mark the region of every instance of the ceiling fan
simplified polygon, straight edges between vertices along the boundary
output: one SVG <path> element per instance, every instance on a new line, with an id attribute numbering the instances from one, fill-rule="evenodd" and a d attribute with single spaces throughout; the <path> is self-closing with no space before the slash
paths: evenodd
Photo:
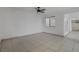
<path id="1" fill-rule="evenodd" d="M 45 10 L 47 9 L 41 9 L 41 7 L 37 7 L 35 8 L 38 14 L 39 13 L 45 13 Z"/>

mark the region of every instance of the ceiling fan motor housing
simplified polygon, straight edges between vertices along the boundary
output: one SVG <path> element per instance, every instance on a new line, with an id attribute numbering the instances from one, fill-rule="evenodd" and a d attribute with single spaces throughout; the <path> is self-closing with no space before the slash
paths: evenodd
<path id="1" fill-rule="evenodd" d="M 44 9 L 39 8 L 41 7 L 37 7 L 37 13 L 41 12 L 39 13 L 46 13 L 44 11 L 46 10 Z"/>

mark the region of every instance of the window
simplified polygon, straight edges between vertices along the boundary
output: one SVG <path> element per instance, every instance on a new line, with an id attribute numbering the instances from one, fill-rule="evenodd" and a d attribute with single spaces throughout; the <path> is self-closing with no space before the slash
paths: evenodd
<path id="1" fill-rule="evenodd" d="M 52 27 L 56 26 L 55 23 L 56 17 L 54 16 L 50 16 L 52 17 L 47 17 L 46 20 L 46 26 Z"/>

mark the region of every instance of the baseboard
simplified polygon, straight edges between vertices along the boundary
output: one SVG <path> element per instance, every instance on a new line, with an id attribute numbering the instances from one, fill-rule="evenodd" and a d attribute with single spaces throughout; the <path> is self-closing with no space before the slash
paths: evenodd
<path id="1" fill-rule="evenodd" d="M 41 32 L 43 31 L 39 32 L 33 33 L 27 35 L 27 34 L 15 36 L 10 37 L 6 37 L 0 40 L 1 42 L 1 40 L 10 39 L 14 39 L 20 37 L 31 35 L 39 33 L 43 33 Z M 53 35 L 58 36 L 64 37 L 64 35 L 60 35 L 51 33 L 46 32 L 42 32 L 44 33 L 53 34 Z"/>
<path id="2" fill-rule="evenodd" d="M 66 36 L 70 33 L 72 32 L 68 32 L 63 35 Z"/>
<path id="3" fill-rule="evenodd" d="M 31 35 L 39 33 L 42 33 L 40 32 L 35 32 L 37 33 L 26 34 L 14 36 L 6 37 L 1 39 L 0 41 L 3 40 L 8 39 L 12 39 L 25 36 Z"/>
<path id="4" fill-rule="evenodd" d="M 51 34 L 57 36 L 64 37 L 64 35 L 55 34 L 46 32 L 43 33 L 46 33 Z"/>

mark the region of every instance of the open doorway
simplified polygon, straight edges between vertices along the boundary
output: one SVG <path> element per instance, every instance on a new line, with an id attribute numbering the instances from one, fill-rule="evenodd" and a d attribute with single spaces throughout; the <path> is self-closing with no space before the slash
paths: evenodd
<path id="1" fill-rule="evenodd" d="M 72 31 L 78 31 L 79 33 L 79 19 L 78 18 L 74 18 L 73 20 L 72 18 Z"/>
<path id="2" fill-rule="evenodd" d="M 71 13 L 71 14 L 69 14 L 70 19 L 67 20 L 72 20 L 70 21 L 71 23 L 69 25 L 71 29 L 71 30 L 67 36 L 68 38 L 75 39 L 79 40 L 79 12 L 76 13 Z M 71 26 L 70 25 L 71 25 Z"/>

